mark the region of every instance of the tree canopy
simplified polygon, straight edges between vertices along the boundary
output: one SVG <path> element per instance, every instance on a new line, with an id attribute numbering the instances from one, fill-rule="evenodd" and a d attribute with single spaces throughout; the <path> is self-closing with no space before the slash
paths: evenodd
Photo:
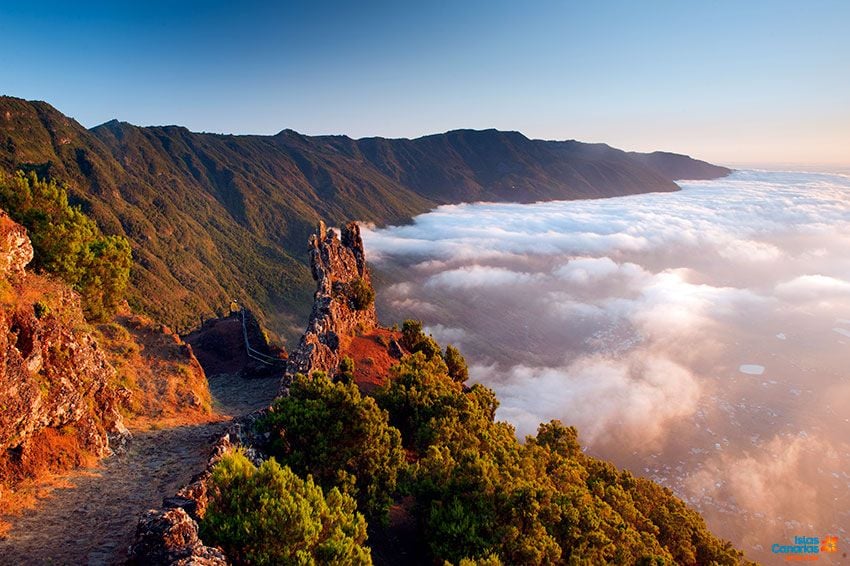
<path id="1" fill-rule="evenodd" d="M 333 382 L 326 376 L 318 373 L 311 377 L 297 375 L 290 386 L 288 396 L 278 398 L 260 427 L 272 433 L 271 454 L 300 474 L 310 474 L 325 488 L 338 487 L 354 496 L 366 516 L 371 520 L 383 521 L 395 492 L 399 471 L 405 463 L 399 431 L 389 425 L 387 415 L 371 397 L 362 396 L 354 383 Z"/>
<path id="2" fill-rule="evenodd" d="M 70 205 L 66 190 L 54 181 L 47 182 L 39 179 L 33 171 L 26 175 L 20 172 L 9 179 L 0 179 L 0 206 L 8 212 L 10 217 L 27 228 L 34 250 L 33 267 L 57 276 L 81 294 L 84 311 L 90 320 L 103 320 L 114 314 L 128 284 L 132 258 L 130 244 L 125 237 L 104 235 L 92 219 L 86 216 L 79 207 Z"/>
<path id="3" fill-rule="evenodd" d="M 326 494 L 311 478 L 301 479 L 289 467 L 282 467 L 272 458 L 264 462 L 257 469 L 240 451 L 224 456 L 213 469 L 210 484 L 210 499 L 200 527 L 204 540 L 222 547 L 231 561 L 238 564 L 263 565 L 299 565 L 336 564 L 355 566 L 372 564 L 369 548 L 364 545 L 367 537 L 365 519 L 356 510 L 356 503 L 351 497 L 332 487 Z"/>
<path id="4" fill-rule="evenodd" d="M 421 351 L 406 357 L 395 367 L 388 385 L 375 396 L 389 414 L 390 422 L 402 431 L 404 445 L 417 453 L 403 488 L 415 497 L 416 514 L 423 535 L 435 559 L 454 562 L 500 560 L 507 564 L 603 563 L 632 564 L 669 563 L 690 564 L 735 564 L 741 553 L 709 533 L 701 517 L 670 492 L 654 483 L 619 470 L 609 463 L 586 456 L 580 448 L 576 430 L 554 421 L 540 425 L 537 435 L 520 444 L 511 425 L 494 420 L 498 402 L 493 391 L 478 384 L 465 388 L 454 379 L 441 356 L 429 357 Z"/>

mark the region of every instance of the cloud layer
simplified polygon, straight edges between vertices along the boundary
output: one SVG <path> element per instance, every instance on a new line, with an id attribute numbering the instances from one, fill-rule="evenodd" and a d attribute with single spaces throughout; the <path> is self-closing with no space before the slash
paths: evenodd
<path id="1" fill-rule="evenodd" d="M 802 452 L 772 450 L 786 466 L 772 465 L 767 456 L 747 455 L 755 437 L 766 438 L 771 430 L 819 435 L 818 441 L 837 450 L 837 463 L 850 468 L 850 424 L 836 413 L 821 412 L 814 392 L 847 378 L 850 320 L 850 176 L 742 171 L 722 180 L 686 183 L 682 192 L 597 200 L 539 203 L 526 205 L 482 203 L 441 207 L 406 226 L 363 231 L 368 253 L 387 286 L 379 291 L 379 313 L 388 323 L 411 317 L 421 317 L 437 338 L 459 344 L 472 364 L 472 378 L 496 389 L 502 402 L 498 416 L 515 424 L 520 435 L 534 433 L 538 422 L 556 418 L 577 426 L 588 449 L 654 476 L 685 494 L 727 468 L 744 470 L 712 492 L 714 500 L 755 509 L 760 499 L 743 495 L 768 490 L 779 473 L 803 483 L 817 479 L 800 473 L 795 459 Z M 787 513 L 790 494 L 782 490 L 764 513 Z M 742 374 L 739 367 L 765 366 L 762 376 Z M 734 491 L 729 485 L 756 486 Z"/>

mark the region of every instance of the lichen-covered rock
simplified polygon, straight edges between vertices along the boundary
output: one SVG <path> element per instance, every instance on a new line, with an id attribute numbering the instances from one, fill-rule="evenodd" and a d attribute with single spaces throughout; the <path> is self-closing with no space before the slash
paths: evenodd
<path id="1" fill-rule="evenodd" d="M 0 311 L 0 408 L 0 449 L 6 449 L 19 444 L 37 430 L 47 427 L 57 428 L 80 421 L 94 410 L 107 431 L 122 421 L 118 410 L 119 394 L 110 385 L 114 380 L 114 369 L 109 365 L 93 340 L 85 333 L 77 333 L 56 315 L 50 314 L 40 319 L 29 309 L 22 308 L 15 311 Z M 96 452 L 103 452 L 107 443 L 105 433 L 93 442 L 104 446 Z"/>
<path id="2" fill-rule="evenodd" d="M 150 510 L 141 517 L 137 527 L 135 543 L 129 548 L 130 563 L 155 566 L 194 565 L 227 565 L 226 558 L 220 550 L 204 545 L 198 537 L 198 525 L 183 508 L 178 507 L 164 510 Z"/>
<path id="3" fill-rule="evenodd" d="M 296 350 L 290 354 L 285 374 L 288 378 L 297 373 L 308 374 L 319 370 L 332 375 L 338 366 L 341 339 L 358 333 L 368 332 L 377 326 L 377 318 L 373 301 L 369 300 L 367 304 L 359 304 L 351 289 L 362 288 L 373 294 L 369 271 L 366 265 L 365 254 L 359 227 L 356 223 L 350 223 L 343 228 L 340 236 L 320 222 L 317 234 L 310 236 L 308 249 L 310 257 L 312 274 L 317 284 L 313 307 L 306 330 Z"/>

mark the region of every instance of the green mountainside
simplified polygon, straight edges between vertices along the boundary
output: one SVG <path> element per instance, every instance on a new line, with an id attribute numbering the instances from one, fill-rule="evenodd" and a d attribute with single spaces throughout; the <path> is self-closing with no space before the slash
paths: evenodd
<path id="1" fill-rule="evenodd" d="M 131 242 L 135 262 L 128 293 L 131 305 L 182 331 L 197 326 L 200 317 L 223 312 L 233 298 L 255 311 L 266 327 L 290 339 L 300 334 L 310 305 L 311 279 L 307 265 L 306 240 L 319 218 L 336 225 L 352 218 L 381 224 L 403 222 L 440 204 L 482 200 L 528 202 L 542 200 L 599 197 L 678 189 L 667 163 L 649 155 L 640 157 L 600 144 L 531 140 L 516 132 L 461 130 L 414 139 L 369 138 L 356 140 L 343 136 L 305 136 L 287 129 L 273 136 L 194 133 L 180 126 L 140 127 L 114 120 L 89 130 L 46 103 L 0 96 L 0 169 L 10 172 L 19 169 L 35 171 L 40 177 L 65 183 L 71 200 L 94 218 L 105 234 L 125 236 Z M 704 175 L 724 176 L 729 170 L 675 155 L 675 177 L 687 176 L 689 165 Z"/>

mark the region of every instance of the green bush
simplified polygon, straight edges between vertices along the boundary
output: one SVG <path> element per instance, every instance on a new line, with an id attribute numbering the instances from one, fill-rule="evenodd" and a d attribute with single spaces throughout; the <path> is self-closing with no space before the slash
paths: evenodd
<path id="1" fill-rule="evenodd" d="M 237 452 L 226 456 L 213 468 L 210 489 L 210 499 L 200 527 L 203 540 L 209 544 L 221 546 L 231 561 L 237 564 L 264 565 L 308 565 L 321 564 L 368 565 L 372 563 L 369 548 L 364 545 L 367 537 L 365 518 L 356 511 L 356 503 L 351 497 L 334 488 L 325 495 L 309 476 L 304 481 L 287 467 L 282 467 L 272 458 L 257 468 L 242 454 Z"/>
<path id="2" fill-rule="evenodd" d="M 125 237 L 104 235 L 93 221 L 78 208 L 69 204 L 66 191 L 53 181 L 47 182 L 39 180 L 34 172 L 25 175 L 19 171 L 13 178 L 0 180 L 0 206 L 8 212 L 10 217 L 27 228 L 34 250 L 33 266 L 37 269 L 56 275 L 80 293 L 87 318 L 91 320 L 103 320 L 114 314 L 126 288 L 132 263 L 132 251 Z"/>
<path id="3" fill-rule="evenodd" d="M 260 424 L 261 429 L 272 433 L 271 452 L 280 462 L 291 467 L 301 475 L 311 474 L 324 488 L 338 487 L 352 494 L 369 520 L 385 521 L 396 488 L 398 475 L 405 462 L 399 431 L 389 425 L 386 412 L 380 409 L 374 399 L 361 395 L 356 385 L 352 383 L 333 382 L 327 377 L 316 372 L 311 379 L 297 374 L 290 386 L 288 396 L 279 398 L 275 401 L 269 414 Z"/>
<path id="4" fill-rule="evenodd" d="M 423 352 L 426 358 L 429 359 L 442 354 L 440 348 L 436 341 L 430 336 L 425 336 L 421 321 L 409 319 L 403 322 L 402 330 L 401 345 L 412 353 Z"/>
<path id="5" fill-rule="evenodd" d="M 493 391 L 478 384 L 464 388 L 441 355 L 429 358 L 423 350 L 401 359 L 387 385 L 375 394 L 380 406 L 388 411 L 391 424 L 402 432 L 403 442 L 415 457 L 401 489 L 415 498 L 414 514 L 434 560 L 466 563 L 545 564 L 563 563 L 614 564 L 664 563 L 737 564 L 742 560 L 739 552 L 710 533 L 699 515 L 670 493 L 654 483 L 617 470 L 613 465 L 584 455 L 575 430 L 556 421 L 540 425 L 537 435 L 520 444 L 511 425 L 494 420 L 498 402 Z M 404 339 L 415 346 L 422 339 L 421 326 L 414 321 L 404 324 Z"/>
<path id="6" fill-rule="evenodd" d="M 374 303 L 375 293 L 372 287 L 365 281 L 361 278 L 357 278 L 348 284 L 348 297 L 351 305 L 354 310 L 362 311 L 367 309 Z"/>
<path id="7" fill-rule="evenodd" d="M 346 384 L 354 383 L 354 378 L 355 364 L 353 360 L 350 356 L 345 356 L 340 360 L 334 380 Z"/>
<path id="8" fill-rule="evenodd" d="M 417 344 L 425 338 L 421 321 L 412 319 L 406 319 L 402 325 L 402 332 L 401 343 L 407 350 L 412 352 Z"/>
<path id="9" fill-rule="evenodd" d="M 469 375 L 468 366 L 465 359 L 458 349 L 451 345 L 447 345 L 443 357 L 447 367 L 449 376 L 455 381 L 462 383 L 468 380 Z"/>

